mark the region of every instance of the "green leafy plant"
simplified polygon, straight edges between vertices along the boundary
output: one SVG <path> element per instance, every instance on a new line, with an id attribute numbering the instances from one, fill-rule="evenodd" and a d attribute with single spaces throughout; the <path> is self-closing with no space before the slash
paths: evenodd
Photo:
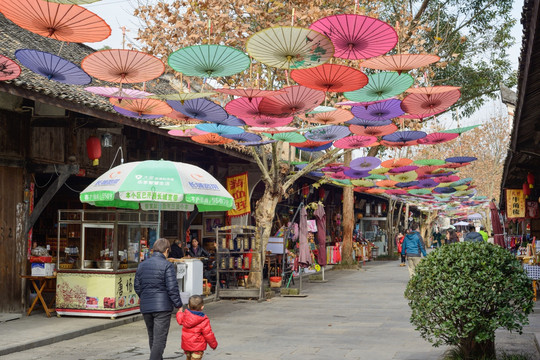
<path id="1" fill-rule="evenodd" d="M 501 327 L 521 333 L 523 325 L 528 323 L 528 315 L 533 309 L 533 295 L 531 283 L 520 264 L 508 251 L 498 246 L 487 243 L 474 243 L 464 242 L 445 246 L 431 253 L 416 268 L 416 275 L 410 280 L 405 293 L 412 311 L 411 322 L 425 339 L 437 346 L 444 344 L 456 346 L 465 359 L 490 358 L 495 356 L 495 330 Z"/>

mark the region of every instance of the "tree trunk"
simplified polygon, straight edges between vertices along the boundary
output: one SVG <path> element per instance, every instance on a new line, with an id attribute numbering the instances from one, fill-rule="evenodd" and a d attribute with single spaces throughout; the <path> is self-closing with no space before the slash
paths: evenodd
<path id="1" fill-rule="evenodd" d="M 461 340 L 458 346 L 462 355 L 464 360 L 485 359 L 495 359 L 495 345 L 494 340 L 488 340 L 481 342 L 475 341 L 473 335 L 471 335 L 467 338 Z"/>
<path id="2" fill-rule="evenodd" d="M 354 222 L 354 192 L 352 186 L 347 186 L 343 188 L 343 233 L 342 256 L 342 263 L 347 264 L 353 264 L 352 247 L 352 242 Z M 351 152 L 347 152 L 344 157 L 345 166 L 349 166 L 352 156 Z"/>

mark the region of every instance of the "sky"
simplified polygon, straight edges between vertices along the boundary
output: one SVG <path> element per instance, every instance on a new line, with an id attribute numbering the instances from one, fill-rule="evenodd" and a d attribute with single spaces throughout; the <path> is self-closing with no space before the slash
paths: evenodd
<path id="1" fill-rule="evenodd" d="M 98 50 L 104 46 L 108 46 L 112 48 L 122 48 L 122 32 L 121 27 L 125 26 L 129 30 L 126 35 L 126 44 L 130 43 L 137 46 L 135 39 L 139 25 L 138 19 L 132 15 L 134 10 L 139 2 L 158 2 L 155 0 L 102 0 L 92 4 L 85 5 L 86 8 L 103 18 L 111 27 L 112 33 L 110 37 L 104 41 L 97 43 L 86 44 Z M 523 0 L 515 0 L 512 15 L 517 21 L 512 30 L 512 34 L 516 41 L 514 45 L 509 49 L 510 59 L 514 69 L 518 69 L 519 58 L 521 50 L 522 24 L 520 23 Z M 461 119 L 459 126 L 471 125 L 482 122 L 489 118 L 500 114 L 506 116 L 507 110 L 499 100 L 490 101 L 469 118 Z M 451 117 L 447 115 L 446 119 L 441 120 L 446 124 Z"/>

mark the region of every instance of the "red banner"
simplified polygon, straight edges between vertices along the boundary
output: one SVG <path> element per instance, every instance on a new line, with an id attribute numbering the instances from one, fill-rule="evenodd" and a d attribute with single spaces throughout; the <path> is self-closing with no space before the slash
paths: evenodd
<path id="1" fill-rule="evenodd" d="M 229 217 L 234 217 L 241 216 L 247 214 L 251 212 L 250 205 L 249 195 L 248 180 L 247 172 L 245 173 L 229 177 L 227 177 L 226 181 L 226 185 L 227 191 L 231 194 L 235 201 L 236 209 L 230 210 L 226 212 Z"/>

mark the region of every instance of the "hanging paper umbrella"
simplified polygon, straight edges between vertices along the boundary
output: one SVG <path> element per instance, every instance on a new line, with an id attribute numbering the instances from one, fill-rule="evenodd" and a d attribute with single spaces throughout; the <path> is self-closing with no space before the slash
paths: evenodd
<path id="1" fill-rule="evenodd" d="M 348 136 L 338 140 L 333 143 L 336 148 L 347 149 L 354 149 L 371 146 L 377 141 L 376 137 L 372 136 L 363 136 L 360 135 L 356 136 Z"/>
<path id="2" fill-rule="evenodd" d="M 264 136 L 277 140 L 278 140 L 291 143 L 301 143 L 307 140 L 306 139 L 303 135 L 302 135 L 296 132 L 290 131 L 292 132 L 282 132 L 273 134 L 267 133 L 263 133 Z"/>
<path id="3" fill-rule="evenodd" d="M 424 166 L 435 166 L 444 165 L 445 163 L 445 161 L 440 159 L 418 159 L 413 162 L 414 164 Z"/>
<path id="4" fill-rule="evenodd" d="M 327 176 L 333 179 L 344 180 L 349 178 L 343 173 L 345 172 L 331 172 L 326 174 Z"/>
<path id="5" fill-rule="evenodd" d="M 346 101 L 339 102 L 334 105 L 345 106 L 351 106 L 349 107 L 356 106 L 367 106 L 381 102 L 388 100 L 389 99 L 382 99 L 384 100 L 370 101 L 366 102 Z"/>
<path id="6" fill-rule="evenodd" d="M 318 113 L 311 115 L 306 116 L 304 115 L 298 116 L 303 120 L 305 120 L 311 123 L 316 123 L 326 125 L 333 124 L 337 124 L 344 123 L 350 120 L 354 117 L 350 111 L 342 109 L 338 109 L 331 111 Z"/>
<path id="7" fill-rule="evenodd" d="M 427 135 L 425 132 L 419 131 L 400 131 L 387 135 L 383 136 L 382 139 L 389 142 L 400 144 L 405 144 L 408 142 L 416 140 L 423 138 Z"/>
<path id="8" fill-rule="evenodd" d="M 385 193 L 386 190 L 385 189 L 377 188 L 372 188 L 367 190 L 364 192 L 371 194 L 380 194 Z"/>
<path id="9" fill-rule="evenodd" d="M 402 93 L 412 85 L 414 81 L 411 75 L 405 73 L 399 74 L 396 72 L 381 72 L 368 76 L 369 80 L 368 85 L 358 90 L 350 92 L 345 92 L 344 95 L 348 100 L 361 102 L 382 100 L 387 99 Z"/>
<path id="10" fill-rule="evenodd" d="M 36 34 L 61 41 L 78 43 L 99 42 L 108 38 L 111 33 L 111 29 L 104 20 L 92 12 L 78 5 L 67 5 L 39 0 L 8 0 L 0 2 L 0 12 L 7 18 L 19 26 Z"/>
<path id="11" fill-rule="evenodd" d="M 401 101 L 396 99 L 391 99 L 371 105 L 366 107 L 354 106 L 351 109 L 352 114 L 357 118 L 363 119 L 380 121 L 384 120 L 388 120 L 403 114 L 404 113 L 401 107 Z"/>
<path id="12" fill-rule="evenodd" d="M 481 124 L 476 124 L 478 125 L 474 125 L 465 127 L 454 128 L 456 129 L 441 130 L 440 132 L 445 133 L 456 133 L 460 135 L 477 127 L 481 126 Z"/>
<path id="13" fill-rule="evenodd" d="M 130 89 L 113 87 L 86 87 L 85 90 L 101 96 L 112 98 L 123 99 L 143 99 L 154 94 L 147 92 L 134 89 Z"/>
<path id="14" fill-rule="evenodd" d="M 328 149 L 333 146 L 332 142 L 328 142 L 327 144 L 321 145 L 317 147 L 297 147 L 298 150 L 310 152 L 322 151 Z M 311 140 L 308 140 L 305 142 L 309 141 Z"/>
<path id="15" fill-rule="evenodd" d="M 399 182 L 406 182 L 413 181 L 417 179 L 418 175 L 415 171 L 409 171 L 411 172 L 407 172 L 394 175 L 389 175 L 390 179 Z"/>
<path id="16" fill-rule="evenodd" d="M 361 63 L 361 67 L 387 71 L 395 71 L 399 73 L 426 66 L 440 60 L 440 56 L 425 54 L 395 54 L 397 55 L 384 56 L 368 59 Z"/>
<path id="17" fill-rule="evenodd" d="M 174 100 L 179 101 L 182 103 L 187 100 L 190 100 L 200 98 L 208 97 L 217 94 L 214 92 L 176 92 L 178 93 L 168 94 L 161 94 L 148 96 L 151 98 L 165 100 Z"/>
<path id="18" fill-rule="evenodd" d="M 2 81 L 11 80 L 16 78 L 20 75 L 21 71 L 21 69 L 17 63 L 5 56 L 1 55 L 0 56 L 0 81 Z"/>
<path id="19" fill-rule="evenodd" d="M 394 159 L 390 159 L 383 162 L 381 164 L 382 167 L 393 169 L 393 168 L 397 168 L 410 165 L 413 161 L 413 160 L 406 158 L 398 158 Z"/>
<path id="20" fill-rule="evenodd" d="M 220 119 L 212 120 L 214 119 L 208 120 L 211 122 L 222 125 L 231 126 L 243 126 L 247 124 L 243 121 L 239 119 L 234 116 L 230 115 L 225 119 Z"/>
<path id="21" fill-rule="evenodd" d="M 469 165 L 471 164 L 468 162 L 464 163 L 446 163 L 444 166 L 445 168 L 450 169 L 455 169 Z"/>
<path id="22" fill-rule="evenodd" d="M 412 165 L 406 165 L 408 166 L 403 166 L 391 168 L 389 171 L 390 174 L 394 174 L 407 172 L 412 171 L 417 169 L 419 167 Z"/>
<path id="23" fill-rule="evenodd" d="M 264 116 L 268 117 L 268 115 L 261 112 L 259 108 L 260 103 L 263 98 L 247 98 L 243 97 L 232 100 L 225 105 L 225 109 L 229 114 L 234 115 L 243 120 L 252 119 L 256 119 L 260 117 Z M 282 93 L 283 94 L 287 93 L 284 90 Z"/>
<path id="24" fill-rule="evenodd" d="M 366 177 L 366 179 L 375 180 L 385 180 L 388 178 L 384 175 L 374 174 L 370 174 L 370 175 Z M 370 170 L 369 172 L 371 172 Z"/>
<path id="25" fill-rule="evenodd" d="M 381 160 L 375 157 L 361 157 L 353 159 L 350 163 L 350 167 L 357 170 L 371 170 L 376 168 L 377 167 L 381 164 Z"/>
<path id="26" fill-rule="evenodd" d="M 331 163 L 321 169 L 321 171 L 326 172 L 333 172 L 337 173 L 338 172 L 342 172 L 351 168 L 346 166 L 342 163 Z"/>
<path id="27" fill-rule="evenodd" d="M 444 143 L 452 140 L 458 137 L 458 134 L 454 133 L 449 133 L 435 132 L 437 133 L 433 133 L 429 134 L 424 138 L 418 140 L 418 143 L 421 144 L 428 145 L 432 145 Z"/>
<path id="28" fill-rule="evenodd" d="M 315 90 L 302 86 L 296 85 L 298 86 L 291 86 L 281 89 L 287 92 L 286 93 L 270 97 L 263 98 L 260 102 L 258 108 L 264 114 L 277 117 L 288 117 L 308 112 L 324 101 L 325 95 L 323 92 Z"/>
<path id="29" fill-rule="evenodd" d="M 369 174 L 367 171 L 363 171 L 354 169 L 346 169 L 348 170 L 344 170 L 344 174 L 347 176 L 352 179 L 356 179 L 365 178 L 369 176 Z M 355 180 L 350 182 L 353 183 L 351 184 L 358 186 L 370 186 L 368 187 L 374 186 L 374 183 L 370 180 L 369 183 L 365 182 L 360 182 L 360 180 Z"/>
<path id="30" fill-rule="evenodd" d="M 357 186 L 367 187 L 371 187 L 375 186 L 374 182 L 369 180 L 351 180 L 351 184 Z M 359 172 L 356 170 L 351 170 L 354 171 Z"/>
<path id="31" fill-rule="evenodd" d="M 355 125 L 358 127 L 362 126 L 363 127 L 380 127 L 393 124 L 392 120 L 380 120 L 382 121 L 374 120 L 370 120 L 360 119 L 356 117 L 352 119 L 346 122 L 346 123 L 351 125 Z M 358 133 L 360 135 L 364 135 L 362 132 L 362 134 Z M 396 129 L 397 131 L 397 126 Z"/>
<path id="32" fill-rule="evenodd" d="M 205 132 L 214 133 L 221 136 L 222 135 L 242 134 L 245 131 L 241 128 L 234 126 L 229 126 L 212 123 L 206 123 L 202 124 L 199 124 L 195 126 L 195 128 Z"/>
<path id="33" fill-rule="evenodd" d="M 230 143 L 234 142 L 233 141 L 232 139 L 228 139 L 224 137 L 214 133 L 208 133 L 206 134 L 194 136 L 190 139 L 198 143 L 210 145 L 220 145 Z"/>
<path id="34" fill-rule="evenodd" d="M 454 163 L 458 163 L 462 164 L 465 163 L 469 163 L 473 161 L 476 161 L 477 159 L 476 157 L 460 156 L 456 157 L 450 157 L 445 159 L 446 162 Z"/>
<path id="35" fill-rule="evenodd" d="M 273 134 L 291 132 L 297 131 L 296 127 L 281 126 L 279 127 L 250 127 L 249 130 L 253 132 L 257 132 Z M 305 140 L 305 137 L 304 140 L 300 141 L 301 142 Z"/>
<path id="36" fill-rule="evenodd" d="M 261 117 L 249 118 L 244 118 L 245 123 L 250 126 L 259 127 L 277 127 L 286 126 L 293 121 L 293 117 L 281 118 L 277 118 L 266 116 L 259 116 Z"/>
<path id="37" fill-rule="evenodd" d="M 409 141 L 405 142 L 394 142 L 383 140 L 382 139 L 379 143 L 383 146 L 393 148 L 400 148 L 405 147 L 418 145 L 418 141 L 416 140 Z"/>
<path id="38" fill-rule="evenodd" d="M 389 170 L 390 169 L 385 167 L 381 167 L 379 168 L 373 169 L 368 172 L 371 174 L 386 174 Z"/>
<path id="39" fill-rule="evenodd" d="M 333 142 L 324 142 L 307 140 L 306 141 L 298 143 L 290 143 L 290 145 L 298 148 L 311 149 L 318 148 L 322 146 L 330 144 L 331 147 L 332 143 Z"/>
<path id="40" fill-rule="evenodd" d="M 325 17 L 313 23 L 310 28 L 320 32 L 331 39 L 335 47 L 335 57 L 346 59 L 365 59 L 384 54 L 394 48 L 398 40 L 397 32 L 388 24 L 380 20 L 368 16 L 352 14 L 339 14 Z"/>
<path id="41" fill-rule="evenodd" d="M 263 90 L 256 88 L 237 88 L 233 89 L 227 88 L 220 89 L 214 89 L 214 91 L 225 94 L 229 95 L 234 96 L 244 97 L 250 100 L 256 97 L 268 97 L 278 95 L 286 92 L 283 90 Z"/>
<path id="42" fill-rule="evenodd" d="M 437 186 L 438 184 L 437 182 L 432 179 L 422 179 L 424 180 L 420 180 L 417 186 L 421 188 L 432 188 Z"/>
<path id="43" fill-rule="evenodd" d="M 396 189 L 388 189 L 384 191 L 386 192 L 385 193 L 392 195 L 406 195 L 407 193 L 407 191 L 406 190 Z"/>
<path id="44" fill-rule="evenodd" d="M 448 176 L 441 176 L 434 178 L 434 181 L 440 184 L 443 183 L 447 183 L 449 184 L 459 180 L 459 177 L 454 175 L 450 175 Z"/>
<path id="45" fill-rule="evenodd" d="M 84 58 L 81 63 L 82 68 L 89 74 L 94 77 L 101 80 L 119 83 L 135 83 L 148 81 L 159 77 L 165 71 L 165 66 L 161 60 L 151 55 L 139 51 L 119 49 L 111 49 L 109 50 L 102 50 L 92 53 Z"/>
<path id="46" fill-rule="evenodd" d="M 189 129 L 180 130 L 182 129 L 177 129 L 169 130 L 168 133 L 169 135 L 181 137 L 189 137 L 206 134 L 206 132 L 197 129 L 191 128 L 187 128 Z"/>
<path id="47" fill-rule="evenodd" d="M 418 185 L 419 182 L 417 181 L 410 181 L 408 182 L 400 182 L 395 185 L 396 187 L 401 188 L 412 188 Z"/>
<path id="48" fill-rule="evenodd" d="M 394 124 L 390 124 L 383 126 L 369 126 L 351 125 L 349 128 L 352 133 L 360 135 L 369 136 L 381 136 L 388 135 L 393 133 L 399 128 Z"/>
<path id="49" fill-rule="evenodd" d="M 190 117 L 206 121 L 219 121 L 224 120 L 228 118 L 228 114 L 222 107 L 215 103 L 209 100 L 202 98 L 187 100 L 183 104 L 179 101 L 171 100 L 167 102 L 173 109 L 182 113 Z"/>
<path id="50" fill-rule="evenodd" d="M 140 115 L 159 115 L 163 116 L 171 112 L 172 109 L 166 102 L 154 99 L 150 99 L 146 98 L 142 99 L 124 99 L 122 100 L 114 98 L 110 98 L 109 101 L 114 105 L 136 113 Z"/>
<path id="51" fill-rule="evenodd" d="M 348 127 L 344 126 L 334 125 L 325 126 L 310 130 L 304 133 L 304 135 L 307 139 L 315 141 L 333 141 L 338 140 L 347 136 L 351 134 Z"/>
<path id="52" fill-rule="evenodd" d="M 407 191 L 409 194 L 418 195 L 424 195 L 431 194 L 432 190 L 428 189 L 411 189 Z"/>
<path id="53" fill-rule="evenodd" d="M 377 181 L 375 184 L 380 187 L 393 187 L 398 183 L 397 181 L 389 180 L 379 180 L 381 181 Z"/>
<path id="54" fill-rule="evenodd" d="M 247 142 L 251 143 L 256 142 L 260 142 L 262 139 L 262 137 L 253 133 L 243 132 L 244 133 L 232 134 L 222 134 L 223 137 L 234 140 L 238 142 Z"/>
<path id="55" fill-rule="evenodd" d="M 250 63 L 249 57 L 240 50 L 224 45 L 193 45 L 178 50 L 169 55 L 168 59 L 168 63 L 171 68 L 188 76 L 209 77 L 213 77 L 230 76 L 243 71 L 249 67 Z"/>
<path id="56" fill-rule="evenodd" d="M 48 78 L 48 79 L 67 84 L 80 85 L 84 85 L 90 83 L 92 79 L 84 71 L 74 64 L 58 56 L 49 53 L 36 50 L 26 49 L 20 49 L 15 52 L 15 56 L 21 63 L 23 65 L 34 72 Z"/>
<path id="57" fill-rule="evenodd" d="M 266 65 L 282 69 L 299 69 L 308 68 L 321 65 L 330 60 L 334 54 L 334 47 L 331 41 L 327 37 L 316 31 L 299 27 L 287 26 L 279 26 L 265 29 L 254 34 L 249 37 L 246 43 L 247 52 L 256 60 Z"/>
<path id="58" fill-rule="evenodd" d="M 401 106 L 404 111 L 410 114 L 431 114 L 443 111 L 447 109 L 458 101 L 461 95 L 460 89 L 447 92 L 431 94 L 413 93 L 406 96 L 403 100 Z"/>
<path id="59" fill-rule="evenodd" d="M 440 173 L 442 171 L 443 171 L 440 166 L 441 165 L 426 165 L 418 168 L 416 171 L 419 175 L 423 175 L 428 174 L 428 175 Z"/>
<path id="60" fill-rule="evenodd" d="M 328 92 L 341 92 L 357 90 L 365 86 L 368 82 L 368 77 L 362 72 L 347 66 L 334 64 L 323 64 L 323 65 L 307 69 L 295 70 L 291 71 L 291 78 L 299 84 L 313 89 Z"/>
<path id="61" fill-rule="evenodd" d="M 277 142 L 277 140 L 269 139 L 271 140 L 267 140 L 255 142 L 245 142 L 239 143 L 239 145 L 246 146 L 260 146 L 272 143 Z"/>
<path id="62" fill-rule="evenodd" d="M 125 116 L 142 119 L 154 119 L 162 117 L 164 115 L 154 115 L 136 112 L 125 109 L 118 106 L 113 106 L 113 109 L 117 112 Z"/>
<path id="63" fill-rule="evenodd" d="M 421 87 L 416 87 L 407 89 L 406 92 L 410 93 L 414 93 L 430 95 L 438 93 L 442 93 L 461 89 L 461 87 L 453 86 L 449 86 L 443 85 L 443 86 Z"/>
<path id="64" fill-rule="evenodd" d="M 441 194 L 451 194 L 456 192 L 457 191 L 453 188 L 449 187 L 436 187 L 438 188 L 434 188 L 433 192 L 435 192 Z"/>
<path id="65" fill-rule="evenodd" d="M 305 114 L 315 114 L 327 112 L 331 112 L 339 109 L 336 108 L 327 106 L 317 106 L 317 107 L 310 111 Z"/>

